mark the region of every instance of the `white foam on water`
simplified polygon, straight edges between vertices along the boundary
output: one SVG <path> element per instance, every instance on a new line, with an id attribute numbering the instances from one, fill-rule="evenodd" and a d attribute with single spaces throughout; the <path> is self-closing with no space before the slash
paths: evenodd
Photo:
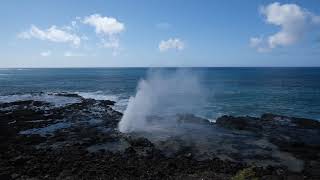
<path id="1" fill-rule="evenodd" d="M 115 95 L 106 94 L 101 91 L 97 91 L 95 92 L 74 92 L 77 94 L 81 96 L 86 99 L 104 100 L 107 100 L 118 101 L 118 97 L 119 96 Z"/>
<path id="2" fill-rule="evenodd" d="M 18 101 L 32 100 L 37 101 L 42 101 L 50 103 L 55 106 L 58 107 L 65 106 L 65 105 L 77 103 L 81 102 L 80 98 L 72 97 L 57 96 L 53 94 L 47 94 L 43 93 L 41 94 L 30 94 L 14 95 L 0 96 L 0 102 L 4 103 L 8 103 Z"/>
<path id="3" fill-rule="evenodd" d="M 116 103 L 113 108 L 117 111 L 122 112 L 124 112 L 125 111 L 127 106 L 129 102 L 129 98 L 124 99 L 126 98 L 122 99 L 118 99 L 120 100 L 116 101 Z"/>
<path id="4" fill-rule="evenodd" d="M 86 99 L 104 100 L 109 100 L 114 101 L 116 102 L 113 108 L 118 111 L 123 112 L 124 112 L 128 104 L 129 100 L 129 98 L 122 98 L 121 95 L 112 94 L 108 94 L 102 91 L 96 91 L 94 92 L 74 92 L 77 94 L 81 96 Z"/>
<path id="5" fill-rule="evenodd" d="M 58 94 L 62 94 L 58 92 L 56 93 L 48 93 L 24 94 L 8 95 L 0 96 L 0 103 L 8 103 L 18 101 L 32 100 L 37 101 L 42 101 L 47 102 L 51 104 L 56 107 L 62 107 L 70 104 L 79 103 L 81 102 L 81 99 L 77 97 L 70 97 L 58 95 Z M 122 112 L 126 109 L 129 99 L 127 98 L 121 98 L 120 99 L 121 95 L 116 95 L 103 93 L 102 91 L 96 91 L 94 92 L 67 92 L 70 93 L 75 93 L 86 99 L 104 100 L 108 100 L 115 101 L 116 103 L 113 108 L 118 111 Z"/>

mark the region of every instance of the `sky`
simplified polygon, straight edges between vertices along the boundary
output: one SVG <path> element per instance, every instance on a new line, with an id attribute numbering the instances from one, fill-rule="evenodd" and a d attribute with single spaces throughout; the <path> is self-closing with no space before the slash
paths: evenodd
<path id="1" fill-rule="evenodd" d="M 30 0 L 26 1 L 16 0 L 3 0 L 0 6 L 0 22 L 1 26 L 0 41 L 0 68 L 17 67 L 176 67 L 213 67 L 292 66 L 320 66 L 320 0 L 301 1 L 233 0 L 228 1 L 218 0 L 121 0 L 93 0 L 87 1 L 81 0 Z"/>

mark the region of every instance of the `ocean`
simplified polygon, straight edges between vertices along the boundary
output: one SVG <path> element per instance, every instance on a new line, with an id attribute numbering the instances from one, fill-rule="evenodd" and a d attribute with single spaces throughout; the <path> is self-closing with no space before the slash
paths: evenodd
<path id="1" fill-rule="evenodd" d="M 320 68 L 183 68 L 183 70 L 191 72 L 192 76 L 196 76 L 205 94 L 205 100 L 194 104 L 190 101 L 185 105 L 190 107 L 188 111 L 193 114 L 213 120 L 220 116 L 224 115 L 259 116 L 264 113 L 273 113 L 283 115 L 316 119 L 320 121 Z M 116 101 L 115 109 L 124 112 L 129 102 L 129 98 L 136 95 L 139 82 L 143 79 L 147 79 L 151 71 L 160 71 L 164 74 L 169 74 L 180 70 L 180 68 L 66 68 L 29 68 L 25 69 L 0 69 L 0 102 L 10 102 L 20 100 L 32 99 L 48 101 L 60 105 L 71 103 L 72 99 L 63 98 L 59 98 L 52 95 L 54 93 L 66 92 L 67 93 L 76 93 L 86 98 L 100 99 L 107 99 Z M 194 87 L 180 87 L 179 92 L 179 100 L 183 99 L 194 98 L 183 94 L 184 90 L 189 89 Z M 174 113 L 180 113 L 177 108 L 170 107 L 171 101 L 166 101 L 167 106 L 163 107 L 166 111 Z M 163 88 L 170 92 L 171 86 L 164 84 Z M 190 78 L 190 76 L 182 76 L 180 81 Z M 156 96 L 156 94 L 151 94 L 151 96 Z M 180 80 L 175 81 L 179 84 Z"/>

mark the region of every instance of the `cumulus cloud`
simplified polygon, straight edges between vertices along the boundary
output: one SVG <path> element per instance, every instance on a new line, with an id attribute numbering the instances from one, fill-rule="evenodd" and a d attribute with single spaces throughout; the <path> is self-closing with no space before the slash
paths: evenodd
<path id="1" fill-rule="evenodd" d="M 126 29 L 123 23 L 118 21 L 116 18 L 103 16 L 99 14 L 93 14 L 88 16 L 82 17 L 75 17 L 68 25 L 58 27 L 54 25 L 48 27 L 48 29 L 44 29 L 40 28 L 35 25 L 31 25 L 30 28 L 25 31 L 18 34 L 17 37 L 21 39 L 36 39 L 53 42 L 62 43 L 66 43 L 70 44 L 74 47 L 79 47 L 81 43 L 88 41 L 93 39 L 89 38 L 86 34 L 81 33 L 81 29 L 83 25 L 93 27 L 103 47 L 108 48 L 112 50 L 112 55 L 117 55 L 121 50 L 120 46 L 120 42 L 119 38 L 121 33 Z M 79 56 L 79 54 L 67 52 L 63 54 L 68 57 Z M 86 46 L 84 43 L 84 47 Z"/>
<path id="2" fill-rule="evenodd" d="M 270 50 L 277 47 L 282 47 L 291 45 L 296 43 L 303 38 L 306 33 L 313 27 L 318 24 L 320 24 L 320 17 L 299 6 L 295 4 L 280 4 L 279 1 L 260 8 L 260 12 L 265 18 L 266 23 L 280 27 L 280 31 L 274 34 L 267 37 L 268 38 L 252 37 L 250 40 L 250 46 L 255 48 L 259 51 L 264 50 Z"/>
<path id="3" fill-rule="evenodd" d="M 59 28 L 55 26 L 51 26 L 50 28 L 46 29 L 41 29 L 34 25 L 31 25 L 30 29 L 19 34 L 18 37 L 22 39 L 29 39 L 33 38 L 37 39 L 50 41 L 52 42 L 65 43 L 69 43 L 74 46 L 77 47 L 80 45 L 81 41 L 80 37 L 77 36 L 77 35 L 67 31 L 68 30 L 59 29 Z"/>
<path id="4" fill-rule="evenodd" d="M 112 17 L 104 17 L 98 14 L 94 14 L 84 18 L 83 23 L 86 24 L 93 26 L 95 29 L 96 33 L 101 34 L 105 34 L 110 35 L 117 34 L 123 31 L 125 27 L 124 28 L 124 24 L 120 22 L 116 19 Z"/>
<path id="5" fill-rule="evenodd" d="M 72 22 L 68 25 L 62 27 L 62 29 L 69 31 L 76 31 L 74 30 L 78 29 L 77 21 L 76 20 L 72 20 L 74 21 L 70 21 Z"/>
<path id="6" fill-rule="evenodd" d="M 41 52 L 40 55 L 44 57 L 47 57 L 51 55 L 51 51 L 43 51 L 45 52 Z"/>
<path id="7" fill-rule="evenodd" d="M 170 49 L 183 50 L 185 46 L 184 42 L 177 38 L 171 38 L 167 40 L 163 40 L 160 42 L 158 47 L 161 52 L 164 52 L 170 50 Z"/>
<path id="8" fill-rule="evenodd" d="M 104 47 L 113 49 L 114 50 L 113 54 L 117 54 L 114 52 L 118 50 L 120 45 L 119 40 L 119 34 L 125 30 L 125 28 L 124 24 L 120 22 L 116 19 L 112 17 L 104 17 L 99 14 L 94 14 L 89 16 L 88 16 L 83 19 L 83 23 L 94 27 L 95 29 L 96 34 L 101 35 L 102 39 L 101 40 L 104 46 Z"/>

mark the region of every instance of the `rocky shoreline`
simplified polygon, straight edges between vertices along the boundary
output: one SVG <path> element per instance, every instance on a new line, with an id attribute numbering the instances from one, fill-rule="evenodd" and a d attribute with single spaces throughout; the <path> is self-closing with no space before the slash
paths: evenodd
<path id="1" fill-rule="evenodd" d="M 255 179 L 320 179 L 320 122 L 315 120 L 282 116 L 271 114 L 265 114 L 260 117 L 244 117 L 222 116 L 212 123 L 205 119 L 190 115 L 177 115 L 175 124 L 172 128 L 176 133 L 163 137 L 157 133 L 141 132 L 126 134 L 119 132 L 117 126 L 123 115 L 112 108 L 115 102 L 107 100 L 86 99 L 76 94 L 59 93 L 53 96 L 60 97 L 73 98 L 77 100 L 73 103 L 62 106 L 56 106 L 49 102 L 30 100 L 0 103 L 0 180 L 11 179 Z"/>

